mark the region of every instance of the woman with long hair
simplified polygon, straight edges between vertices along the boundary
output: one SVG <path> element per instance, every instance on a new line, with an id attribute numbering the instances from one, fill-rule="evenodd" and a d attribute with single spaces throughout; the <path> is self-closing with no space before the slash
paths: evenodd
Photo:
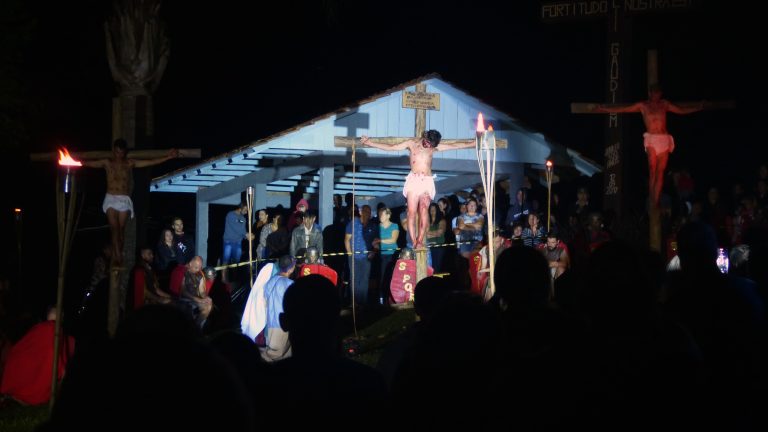
<path id="1" fill-rule="evenodd" d="M 379 242 L 381 262 L 381 268 L 380 301 L 383 305 L 389 298 L 389 288 L 392 272 L 390 268 L 393 265 L 395 253 L 397 249 L 397 242 L 399 235 L 399 231 L 398 224 L 391 222 L 391 210 L 385 207 L 379 210 Z"/>
<path id="2" fill-rule="evenodd" d="M 165 291 L 168 291 L 171 271 L 179 264 L 179 259 L 178 252 L 173 242 L 174 237 L 171 229 L 163 229 L 161 233 L 156 247 L 155 260 L 155 270 L 160 288 Z"/>
<path id="3" fill-rule="evenodd" d="M 432 256 L 432 262 L 435 272 L 442 272 L 445 246 L 433 246 L 445 244 L 446 223 L 444 214 L 441 209 L 437 204 L 433 203 L 429 207 L 429 224 L 428 231 L 426 235 L 427 241 L 427 245 L 430 246 L 430 252 Z"/>
<path id="4" fill-rule="evenodd" d="M 461 241 L 466 243 L 461 244 L 459 250 L 461 255 L 468 259 L 473 251 L 477 248 L 483 237 L 483 231 L 485 220 L 482 214 L 478 213 L 478 204 L 475 199 L 471 198 L 467 201 L 467 213 L 458 217 L 457 226 L 461 233 Z"/>
<path id="5" fill-rule="evenodd" d="M 274 216 L 271 224 L 273 229 L 266 239 L 266 244 L 269 258 L 278 258 L 289 253 L 290 240 L 290 236 L 283 224 L 283 216 L 279 213 Z"/>

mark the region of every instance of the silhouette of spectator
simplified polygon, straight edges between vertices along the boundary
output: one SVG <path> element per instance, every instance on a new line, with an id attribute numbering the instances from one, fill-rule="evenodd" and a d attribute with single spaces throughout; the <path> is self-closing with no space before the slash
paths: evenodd
<path id="1" fill-rule="evenodd" d="M 196 324 L 183 312 L 168 305 L 148 305 L 128 317 L 119 327 L 115 339 L 87 353 L 78 353 L 72 363 L 63 384 L 49 421 L 41 430 L 139 430 L 148 427 L 173 430 L 209 431 L 213 430 L 252 431 L 255 426 L 251 400 L 232 365 L 200 340 L 200 334 Z"/>
<path id="2" fill-rule="evenodd" d="M 379 359 L 376 369 L 381 372 L 389 386 L 391 386 L 398 368 L 407 352 L 413 347 L 423 331 L 424 325 L 433 317 L 439 305 L 452 293 L 446 281 L 442 278 L 431 276 L 423 279 L 416 284 L 414 295 L 414 306 L 415 312 L 419 319 L 409 327 L 394 340 L 388 344 Z"/>
<path id="3" fill-rule="evenodd" d="M 438 406 L 446 407 L 468 397 L 481 397 L 480 395 L 491 395 L 498 368 L 497 361 L 498 328 L 493 316 L 478 296 L 460 292 L 448 296 L 442 301 L 432 317 L 425 324 L 423 330 L 405 356 L 392 381 L 391 389 L 393 401 L 412 400 L 422 400 Z M 409 414 L 414 425 L 438 428 L 453 426 L 457 423 L 472 422 L 474 428 L 480 430 L 490 426 L 491 421 L 498 425 L 498 418 L 491 420 L 492 415 L 481 414 L 475 410 L 462 408 L 440 413 L 430 410 L 412 410 Z M 492 397 L 483 397 L 482 404 L 489 413 L 495 412 Z"/>
<path id="4" fill-rule="evenodd" d="M 319 275 L 310 275 L 298 279 L 286 290 L 280 322 L 284 332 L 288 333 L 293 352 L 290 358 L 274 363 L 272 373 L 274 380 L 272 387 L 268 390 L 278 404 L 289 406 L 293 413 L 311 416 L 314 425 L 338 425 L 338 408 L 342 407 L 356 418 L 371 420 L 379 412 L 386 399 L 386 389 L 383 379 L 374 369 L 341 356 L 339 331 L 340 327 L 340 300 L 336 289 L 330 281 Z M 281 419 L 293 422 L 297 425 L 305 423 L 306 419 Z"/>
<path id="5" fill-rule="evenodd" d="M 693 414 L 691 402 L 695 396 L 697 375 L 701 371 L 700 356 L 688 334 L 676 324 L 662 318 L 657 304 L 664 265 L 660 255 L 642 254 L 624 242 L 610 241 L 597 248 L 589 260 L 583 301 L 591 331 L 586 342 L 590 378 L 601 390 L 590 395 L 603 409 L 600 420 L 604 426 L 622 418 L 639 418 L 639 423 L 648 428 L 662 420 L 678 423 Z M 649 413 L 647 395 L 653 393 L 659 403 L 658 408 Z"/>
<path id="6" fill-rule="evenodd" d="M 717 246 L 715 234 L 711 227 L 702 223 L 690 223 L 682 227 L 678 235 L 678 253 L 681 269 L 679 273 L 673 274 L 669 284 L 667 311 L 670 317 L 690 333 L 702 355 L 705 369 L 708 373 L 704 377 L 706 386 L 700 397 L 704 406 L 709 421 L 730 423 L 739 428 L 754 427 L 757 421 L 764 421 L 757 414 L 765 402 L 766 392 L 762 389 L 766 388 L 765 308 L 752 283 L 744 283 L 746 279 L 735 279 L 721 273 L 716 266 Z"/>
<path id="7" fill-rule="evenodd" d="M 548 262 L 540 251 L 527 247 L 512 247 L 503 251 L 497 259 L 495 275 L 496 298 L 490 303 L 497 305 L 497 315 L 501 329 L 499 360 L 499 368 L 493 391 L 501 393 L 498 409 L 508 406 L 515 406 L 516 421 L 524 425 L 535 425 L 539 428 L 553 428 L 574 422 L 584 415 L 584 397 L 581 393 L 588 385 L 577 349 L 581 340 L 580 328 L 550 303 L 550 272 Z"/>
<path id="8" fill-rule="evenodd" d="M 203 271 L 205 278 L 206 289 L 213 304 L 213 308 L 206 323 L 204 331 L 207 333 L 213 333 L 221 331 L 232 330 L 238 328 L 239 320 L 235 315 L 233 308 L 231 293 L 231 285 L 223 281 L 218 275 L 214 267 L 205 267 Z"/>

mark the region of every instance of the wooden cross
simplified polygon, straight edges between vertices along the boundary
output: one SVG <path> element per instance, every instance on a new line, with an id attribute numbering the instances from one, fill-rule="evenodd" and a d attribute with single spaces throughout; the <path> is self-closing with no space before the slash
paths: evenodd
<path id="1" fill-rule="evenodd" d="M 440 104 L 439 93 L 426 93 L 426 84 L 422 83 L 418 83 L 415 87 L 415 92 L 411 92 L 403 91 L 403 95 L 402 108 L 410 108 L 415 110 L 415 126 L 414 137 L 371 137 L 372 140 L 383 144 L 394 145 L 416 138 L 420 138 L 426 129 L 426 114 L 427 110 L 440 110 Z M 415 256 L 417 268 L 417 282 L 427 276 L 427 248 L 415 249 Z M 360 139 L 356 137 L 334 137 L 334 145 L 337 147 L 345 147 L 360 146 Z M 469 139 L 443 139 L 439 143 L 465 143 Z M 496 144 L 497 148 L 507 148 L 507 141 L 503 139 L 497 139 Z"/>
<path id="2" fill-rule="evenodd" d="M 656 251 L 661 251 L 661 228 L 659 211 L 656 202 L 652 199 L 649 208 L 649 246 Z M 629 105 L 613 103 L 607 104 L 583 103 L 571 103 L 571 112 L 581 114 L 605 114 L 594 109 L 601 104 L 605 109 L 620 108 Z M 606 147 L 606 168 L 609 170 L 621 165 L 622 153 L 619 140 Z M 647 73 L 648 87 L 658 83 L 658 56 L 656 50 L 649 50 L 647 57 Z M 719 102 L 709 102 L 705 104 L 703 109 L 732 109 L 735 105 L 733 101 L 721 101 Z M 606 195 L 617 191 L 618 187 L 616 177 L 620 173 L 608 173 L 606 189 Z M 678 106 L 683 108 L 700 105 L 701 101 L 695 102 L 674 102 Z M 616 112 L 609 114 L 613 117 L 618 116 Z"/>
<path id="3" fill-rule="evenodd" d="M 543 3 L 540 10 L 540 18 L 545 22 L 558 22 L 579 19 L 604 18 L 607 24 L 607 82 L 606 93 L 609 104 L 622 100 L 626 78 L 625 69 L 626 58 L 629 51 L 631 30 L 631 21 L 629 17 L 633 14 L 638 13 L 685 9 L 692 7 L 693 0 L 677 0 L 665 2 L 637 1 L 620 1 L 600 0 L 587 2 L 580 0 L 560 0 Z M 614 113 L 609 115 L 606 126 L 604 198 L 604 208 L 613 210 L 620 217 L 622 209 L 622 198 L 624 187 L 622 174 L 623 170 L 622 119 Z"/>

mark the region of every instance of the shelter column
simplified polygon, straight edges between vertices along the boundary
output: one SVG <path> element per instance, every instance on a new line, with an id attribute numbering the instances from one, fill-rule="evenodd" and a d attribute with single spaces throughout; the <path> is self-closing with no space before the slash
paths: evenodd
<path id="1" fill-rule="evenodd" d="M 199 194 L 196 194 L 196 223 L 195 240 L 196 254 L 202 257 L 203 265 L 207 265 L 207 250 L 208 246 L 207 244 L 209 228 L 209 202 L 200 200 Z"/>
<path id="2" fill-rule="evenodd" d="M 524 167 L 522 163 L 516 163 L 506 172 L 509 176 L 510 189 L 509 187 L 510 203 L 513 204 L 516 202 L 516 197 L 517 191 L 523 186 Z"/>
<path id="3" fill-rule="evenodd" d="M 254 189 L 254 211 L 261 209 L 266 209 L 267 205 L 267 187 L 266 183 L 259 183 L 253 185 Z"/>
<path id="4" fill-rule="evenodd" d="M 333 223 L 333 203 L 334 181 L 334 165 L 329 166 L 325 166 L 319 169 L 319 182 L 318 211 L 319 223 L 322 228 Z"/>

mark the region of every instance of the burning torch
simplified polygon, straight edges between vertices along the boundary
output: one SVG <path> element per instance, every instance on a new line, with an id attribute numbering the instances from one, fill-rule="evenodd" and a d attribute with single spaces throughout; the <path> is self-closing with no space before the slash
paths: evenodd
<path id="1" fill-rule="evenodd" d="M 477 119 L 475 149 L 486 198 L 488 251 L 489 271 L 489 292 L 486 298 L 492 296 L 495 292 L 494 274 L 495 264 L 494 236 L 495 226 L 495 179 L 496 157 L 496 147 L 495 134 L 491 125 L 486 130 L 482 113 L 479 113 Z"/>
<path id="2" fill-rule="evenodd" d="M 59 149 L 59 159 L 58 163 L 61 167 L 65 168 L 65 175 L 63 185 L 63 191 L 65 194 L 69 194 L 71 190 L 72 186 L 72 171 L 73 167 L 81 167 L 82 163 L 72 158 L 69 153 L 66 149 Z"/>
<path id="3" fill-rule="evenodd" d="M 551 192 L 552 188 L 553 168 L 553 164 L 552 160 L 546 160 L 546 177 L 548 189 L 547 215 L 547 232 L 550 232 L 551 210 Z"/>
<path id="4" fill-rule="evenodd" d="M 59 265 L 56 310 L 56 315 L 54 335 L 54 353 L 52 365 L 52 374 L 50 406 L 52 407 L 56 396 L 59 375 L 58 364 L 61 334 L 61 325 L 64 283 L 66 266 L 71 245 L 74 228 L 77 224 L 75 210 L 78 201 L 76 192 L 75 169 L 82 166 L 81 162 L 73 159 L 66 149 L 60 149 L 58 165 L 64 169 L 59 171 L 57 179 L 58 184 L 56 189 L 57 219 L 59 238 Z"/>

